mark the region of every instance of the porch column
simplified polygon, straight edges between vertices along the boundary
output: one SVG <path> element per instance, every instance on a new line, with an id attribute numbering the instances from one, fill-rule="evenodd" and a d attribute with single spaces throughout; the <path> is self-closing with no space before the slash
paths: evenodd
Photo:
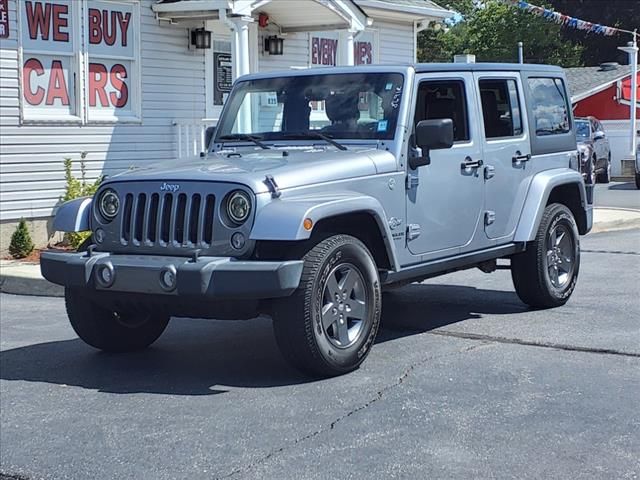
<path id="1" fill-rule="evenodd" d="M 249 30 L 249 24 L 253 22 L 252 17 L 231 16 L 226 18 L 226 22 L 232 31 L 232 48 L 233 74 L 234 80 L 243 75 L 250 73 L 250 53 Z"/>
<path id="2" fill-rule="evenodd" d="M 354 53 L 355 38 L 358 32 L 357 30 L 350 29 L 348 30 L 339 32 L 339 44 L 340 48 L 339 55 L 339 65 L 346 65 L 351 66 L 355 65 L 355 51 Z"/>

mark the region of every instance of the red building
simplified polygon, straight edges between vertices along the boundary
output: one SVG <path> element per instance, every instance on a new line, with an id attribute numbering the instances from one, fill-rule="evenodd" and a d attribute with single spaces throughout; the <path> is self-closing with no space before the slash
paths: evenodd
<path id="1" fill-rule="evenodd" d="M 613 63 L 609 63 L 596 67 L 570 68 L 566 69 L 575 117 L 594 116 L 602 121 L 611 142 L 612 156 L 612 176 L 620 176 L 622 172 L 622 160 L 629 157 L 630 120 L 631 72 L 630 66 L 623 66 Z M 640 103 L 636 103 L 636 118 L 640 118 Z M 637 80 L 640 86 L 640 73 Z M 637 95 L 640 100 L 640 87 Z"/>

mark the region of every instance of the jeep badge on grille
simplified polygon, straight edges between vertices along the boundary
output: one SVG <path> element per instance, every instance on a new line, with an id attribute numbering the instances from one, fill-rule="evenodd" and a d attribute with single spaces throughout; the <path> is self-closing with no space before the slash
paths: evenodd
<path id="1" fill-rule="evenodd" d="M 180 185 L 178 184 L 169 184 L 165 182 L 160 186 L 160 191 L 167 191 L 175 193 L 176 192 L 180 189 Z"/>

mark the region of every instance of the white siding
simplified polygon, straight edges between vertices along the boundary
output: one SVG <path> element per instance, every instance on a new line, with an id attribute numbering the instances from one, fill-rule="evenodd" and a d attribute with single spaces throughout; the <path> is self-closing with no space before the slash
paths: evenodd
<path id="1" fill-rule="evenodd" d="M 89 176 L 92 180 L 102 174 L 111 175 L 135 165 L 171 158 L 175 153 L 176 131 L 172 121 L 200 119 L 205 116 L 205 85 L 204 53 L 188 51 L 187 28 L 158 24 L 151 9 L 152 0 L 142 0 L 140 14 L 142 109 L 142 124 L 74 125 L 19 125 L 19 105 L 16 0 L 9 0 L 10 38 L 0 40 L 0 221 L 23 217 L 49 217 L 64 189 L 63 157 L 70 157 L 78 161 L 82 151 L 89 152 L 86 160 Z"/>
<path id="2" fill-rule="evenodd" d="M 379 62 L 383 64 L 397 63 L 414 63 L 414 32 L 412 24 L 404 24 L 387 22 L 380 20 L 375 20 L 373 27 L 379 30 Z"/>
<path id="3" fill-rule="evenodd" d="M 288 34 L 283 44 L 283 55 L 277 56 L 273 56 L 264 53 L 264 37 L 272 34 L 272 33 L 265 35 L 259 35 L 259 39 L 261 47 L 258 63 L 259 71 L 264 72 L 289 69 L 293 66 L 304 67 L 308 66 L 310 58 L 309 33 L 302 33 Z"/>

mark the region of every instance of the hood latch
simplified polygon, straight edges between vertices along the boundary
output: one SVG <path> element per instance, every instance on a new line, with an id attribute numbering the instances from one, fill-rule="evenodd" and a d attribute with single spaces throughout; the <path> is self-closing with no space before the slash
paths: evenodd
<path id="1" fill-rule="evenodd" d="M 275 180 L 272 175 L 268 174 L 270 175 L 266 175 L 264 182 L 267 186 L 268 187 L 271 194 L 272 198 L 278 198 L 282 195 L 277 184 Z"/>

